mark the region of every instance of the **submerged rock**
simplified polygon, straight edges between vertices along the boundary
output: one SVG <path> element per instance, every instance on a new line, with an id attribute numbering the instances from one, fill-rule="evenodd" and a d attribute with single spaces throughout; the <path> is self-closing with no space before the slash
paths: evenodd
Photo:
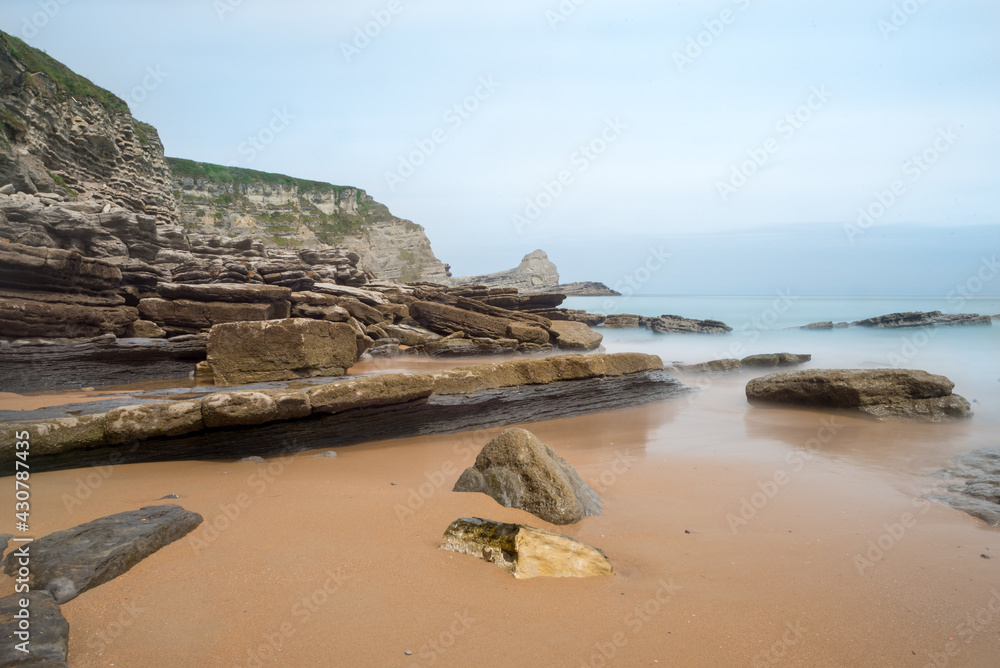
<path id="1" fill-rule="evenodd" d="M 642 320 L 640 316 L 632 314 L 614 314 L 607 315 L 603 324 L 608 328 L 639 328 L 642 324 Z"/>
<path id="2" fill-rule="evenodd" d="M 775 353 L 773 354 L 761 354 L 744 357 L 741 361 L 743 368 L 754 367 L 769 367 L 792 366 L 805 363 L 811 361 L 812 357 L 808 354 Z"/>
<path id="3" fill-rule="evenodd" d="M 1000 527 L 1000 447 L 987 447 L 970 452 L 955 458 L 950 466 L 943 469 L 934 475 L 951 480 L 947 488 L 950 494 L 933 494 L 926 497 L 941 501 L 982 520 L 992 527 Z"/>
<path id="4" fill-rule="evenodd" d="M 969 404 L 963 397 L 951 394 L 954 384 L 946 377 L 917 370 L 893 369 L 875 369 L 871 370 L 819 370 L 786 372 L 767 375 L 750 381 L 746 387 L 746 396 L 751 403 L 782 403 L 809 406 L 837 408 L 855 408 L 881 419 L 892 418 L 936 422 L 972 415 Z"/>
<path id="5" fill-rule="evenodd" d="M 69 624 L 60 611 L 59 606 L 50 592 L 34 590 L 27 593 L 17 593 L 0 599 L 0 666 L 17 666 L 47 668 L 65 668 L 68 652 Z M 22 598 L 28 602 L 27 610 L 30 617 L 30 639 L 29 652 L 22 652 L 15 646 L 23 640 L 14 634 L 19 628 L 19 620 L 15 615 L 20 615 Z"/>
<path id="6" fill-rule="evenodd" d="M 525 429 L 511 428 L 502 432 L 482 448 L 473 466 L 465 470 L 453 488 L 454 492 L 481 492 L 490 496 L 503 506 L 525 510 L 548 522 L 561 525 L 574 523 L 586 516 L 601 515 L 601 500 L 593 490 L 582 481 L 574 468 L 552 449 Z"/>
<path id="7" fill-rule="evenodd" d="M 494 564 L 518 579 L 537 577 L 584 577 L 614 574 L 614 570 L 603 551 L 568 536 L 518 524 L 510 524 L 475 518 L 460 518 L 452 523 L 444 533 L 441 548 L 447 550 L 477 557 Z"/>
<path id="8" fill-rule="evenodd" d="M 51 534 L 30 543 L 31 565 L 30 584 L 33 589 L 44 589 L 51 593 L 57 602 L 61 604 L 124 573 L 151 554 L 195 529 L 204 520 L 201 516 L 175 505 L 163 505 L 146 507 L 101 518 L 73 528 Z M 15 574 L 19 567 L 16 552 L 11 552 L 4 561 L 4 571 L 9 575 Z"/>
<path id="9" fill-rule="evenodd" d="M 940 310 L 930 312 L 913 312 L 895 313 L 871 318 L 858 321 L 852 324 L 863 327 L 888 328 L 932 327 L 947 326 L 982 325 L 992 325 L 990 316 L 983 316 L 976 314 L 943 314 Z"/>
<path id="10" fill-rule="evenodd" d="M 673 315 L 662 315 L 658 317 L 645 319 L 646 327 L 656 333 L 697 333 L 720 334 L 731 332 L 732 328 L 720 321 L 691 319 Z"/>

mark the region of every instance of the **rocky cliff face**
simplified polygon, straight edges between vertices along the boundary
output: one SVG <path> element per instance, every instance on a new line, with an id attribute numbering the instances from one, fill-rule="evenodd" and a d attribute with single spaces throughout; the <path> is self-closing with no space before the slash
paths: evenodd
<path id="1" fill-rule="evenodd" d="M 158 135 L 153 127 L 133 119 L 125 102 L 18 39 L 0 32 L 0 185 L 12 184 L 17 191 L 33 194 L 37 192 L 53 193 L 115 205 L 137 214 L 153 216 L 159 221 L 172 224 L 176 219 L 170 187 L 170 177 Z"/>
<path id="2" fill-rule="evenodd" d="M 544 251 L 536 250 L 524 256 L 518 267 L 510 270 L 483 275 L 464 277 L 457 277 L 449 279 L 448 284 L 453 286 L 474 285 L 481 285 L 493 288 L 515 288 L 528 292 L 536 292 L 555 287 L 559 284 L 559 275 L 555 264 L 550 261 Z"/>
<path id="3" fill-rule="evenodd" d="M 239 168 L 168 158 L 174 179 L 173 186 L 181 222 L 187 232 L 231 236 L 251 236 L 261 240 L 266 247 L 288 249 L 316 249 L 337 246 L 359 254 L 361 266 L 383 279 L 442 282 L 449 277 L 448 267 L 435 257 L 422 226 L 393 216 L 385 206 L 374 201 L 364 190 Z"/>

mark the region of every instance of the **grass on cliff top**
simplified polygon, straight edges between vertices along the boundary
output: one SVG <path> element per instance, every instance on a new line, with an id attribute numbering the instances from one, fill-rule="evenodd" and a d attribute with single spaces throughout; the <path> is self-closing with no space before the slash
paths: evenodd
<path id="1" fill-rule="evenodd" d="M 28 45 L 20 39 L 0 31 L 0 44 L 8 50 L 14 58 L 23 62 L 30 73 L 43 73 L 52 80 L 61 94 L 71 96 L 79 100 L 94 100 L 110 111 L 128 113 L 128 106 L 124 101 L 112 93 L 94 84 L 89 80 L 77 74 L 45 53 Z"/>
<path id="2" fill-rule="evenodd" d="M 349 190 L 350 186 L 338 186 L 329 183 L 296 178 L 285 175 L 265 172 L 237 167 L 230 167 L 178 158 L 166 158 L 174 176 L 196 179 L 205 179 L 218 184 L 248 185 L 259 183 L 276 186 L 297 187 L 300 193 L 310 191 L 325 193 L 332 192 L 339 197 L 342 192 Z M 364 192 L 359 190 L 359 197 Z"/>

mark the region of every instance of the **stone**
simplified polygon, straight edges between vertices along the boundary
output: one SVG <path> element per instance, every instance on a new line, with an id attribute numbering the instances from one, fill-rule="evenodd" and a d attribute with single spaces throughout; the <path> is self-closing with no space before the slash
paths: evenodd
<path id="1" fill-rule="evenodd" d="M 408 346 L 417 346 L 432 342 L 441 340 L 442 336 L 431 331 L 421 327 L 399 324 L 394 325 L 390 324 L 384 324 L 380 326 L 390 337 L 398 339 L 401 344 Z"/>
<path id="2" fill-rule="evenodd" d="M 555 344 L 557 348 L 568 350 L 580 350 L 587 351 L 599 348 L 603 340 L 603 336 L 585 324 L 573 321 L 559 321 L 553 320 L 550 330 L 556 337 Z"/>
<path id="3" fill-rule="evenodd" d="M 175 505 L 159 505 L 115 514 L 40 538 L 30 544 L 31 561 L 30 586 L 50 592 L 58 604 L 64 604 L 84 592 L 111 580 L 126 572 L 145 558 L 195 529 L 204 520 L 201 516 Z M 9 575 L 16 573 L 18 566 L 16 553 L 11 553 L 4 561 L 4 571 Z"/>
<path id="4" fill-rule="evenodd" d="M 139 317 L 138 311 L 130 306 L 102 307 L 52 303 L 29 300 L 0 298 L 0 338 L 88 338 L 107 333 L 125 337 L 131 326 Z"/>
<path id="5" fill-rule="evenodd" d="M 41 422 L 20 425 L 0 424 L 0 461 L 14 460 L 16 450 L 16 441 L 15 434 L 20 431 L 30 431 L 31 455 L 41 455 L 54 454 L 69 449 L 98 447 L 106 443 L 104 413 L 70 417 L 54 418 Z"/>
<path id="6" fill-rule="evenodd" d="M 159 295 L 165 299 L 172 300 L 188 300 L 202 302 L 259 303 L 272 303 L 291 300 L 292 291 L 287 288 L 271 285 L 262 285 L 231 283 L 218 283 L 199 285 L 171 283 L 160 283 L 156 288 Z"/>
<path id="7" fill-rule="evenodd" d="M 551 292 L 560 293 L 567 296 L 622 296 L 620 293 L 599 282 L 574 282 L 559 284 L 545 289 L 544 292 Z"/>
<path id="8" fill-rule="evenodd" d="M 156 298 L 141 299 L 139 306 L 139 313 L 143 319 L 152 321 L 170 332 L 197 333 L 208 330 L 215 325 L 249 321 L 260 321 L 286 319 L 290 314 L 290 303 L 286 301 L 267 303 L 251 303 L 207 302 L 182 299 L 173 301 Z"/>
<path id="9" fill-rule="evenodd" d="M 294 318 L 308 318 L 320 320 L 325 320 L 333 322 L 346 322 L 351 319 L 351 315 L 343 308 L 339 306 L 318 306 L 307 304 L 296 304 L 291 307 L 290 315 Z"/>
<path id="10" fill-rule="evenodd" d="M 943 314 L 940 310 L 930 312 L 913 312 L 895 313 L 857 321 L 853 324 L 863 327 L 884 328 L 937 327 L 944 326 L 991 325 L 992 323 L 990 316 L 983 316 L 976 314 Z"/>
<path id="11" fill-rule="evenodd" d="M 751 403 L 779 403 L 832 408 L 857 408 L 880 419 L 897 418 L 936 422 L 971 415 L 967 401 L 952 392 L 954 384 L 944 376 L 930 374 L 924 371 L 899 369 L 843 370 L 834 369 L 784 372 L 767 375 L 750 381 L 746 387 L 746 396 Z"/>
<path id="12" fill-rule="evenodd" d="M 136 440 L 165 436 L 177 436 L 202 430 L 205 426 L 202 414 L 202 404 L 200 400 L 183 400 L 140 404 L 113 408 L 106 413 L 104 420 L 104 432 L 107 443 L 114 445 Z"/>
<path id="13" fill-rule="evenodd" d="M 814 330 L 818 330 L 840 328 L 845 328 L 849 326 L 849 323 L 845 322 L 839 322 L 835 323 L 832 321 L 824 321 L 809 324 L 802 326 L 801 329 Z"/>
<path id="14" fill-rule="evenodd" d="M 424 399 L 430 396 L 434 388 L 432 377 L 421 374 L 396 373 L 367 376 L 330 383 L 308 390 L 313 413 L 335 413 L 357 408 L 396 404 Z"/>
<path id="15" fill-rule="evenodd" d="M 408 305 L 411 316 L 429 329 L 441 334 L 449 334 L 461 331 L 472 337 L 497 339 L 512 338 L 520 342 L 549 343 L 549 334 L 542 328 L 509 319 L 472 311 L 449 305 L 426 301 L 418 301 Z"/>
<path id="16" fill-rule="evenodd" d="M 493 339 L 476 337 L 471 339 L 453 338 L 446 338 L 424 344 L 415 349 L 434 357 L 473 357 L 500 354 L 513 354 L 517 352 L 520 344 L 514 339 Z"/>
<path id="17" fill-rule="evenodd" d="M 263 458 L 258 456 L 250 456 L 239 459 L 235 462 L 236 464 L 247 463 L 251 463 L 257 465 L 266 465 L 267 461 Z"/>
<path id="18" fill-rule="evenodd" d="M 743 367 L 741 361 L 737 359 L 721 359 L 696 364 L 686 365 L 678 365 L 675 367 L 678 371 L 698 373 L 721 373 L 740 370 Z"/>
<path id="19" fill-rule="evenodd" d="M 761 354 L 744 357 L 741 361 L 742 367 L 748 368 L 791 366 L 802 364 L 811 361 L 811 355 L 805 354 L 776 353 L 774 354 Z"/>
<path id="20" fill-rule="evenodd" d="M 9 667 L 22 666 L 26 668 L 65 668 L 68 654 L 69 626 L 52 594 L 47 591 L 32 590 L 26 593 L 16 593 L 0 599 L 0 666 Z M 18 650 L 16 646 L 23 640 L 15 635 L 19 627 L 22 600 L 26 601 L 30 624 L 30 641 L 28 653 Z"/>
<path id="21" fill-rule="evenodd" d="M 604 318 L 604 326 L 610 329 L 624 329 L 637 328 L 642 326 L 639 320 L 639 316 L 628 313 L 614 313 Z"/>
<path id="22" fill-rule="evenodd" d="M 958 456 L 946 467 L 933 475 L 948 480 L 948 494 L 931 494 L 926 497 L 939 500 L 982 520 L 992 527 L 1000 527 L 1000 447 L 993 446 L 975 450 Z"/>
<path id="23" fill-rule="evenodd" d="M 536 577 L 585 577 L 605 575 L 614 575 L 614 570 L 609 560 L 601 550 L 564 535 L 518 524 L 503 523 L 477 518 L 460 518 L 449 525 L 443 536 L 441 548 L 447 550 L 480 558 L 495 565 L 516 578 L 521 579 Z"/>
<path id="24" fill-rule="evenodd" d="M 302 391 L 277 389 L 271 390 L 263 390 L 224 392 L 207 396 L 202 401 L 202 415 L 207 428 L 261 424 L 275 421 L 306 417 L 312 412 L 308 394 Z"/>
<path id="25" fill-rule="evenodd" d="M 167 332 L 151 321 L 145 320 L 137 320 L 131 324 L 131 329 L 127 332 L 126 337 L 135 338 L 165 338 Z"/>
<path id="26" fill-rule="evenodd" d="M 573 467 L 548 446 L 542 443 L 531 432 L 518 428 L 511 428 L 502 432 L 483 447 L 476 459 L 474 466 L 465 470 L 453 488 L 454 492 L 479 492 L 487 494 L 503 506 L 525 510 L 546 521 L 558 525 L 575 523 L 584 517 L 600 515 L 602 511 L 600 498 L 579 476 Z"/>
<path id="27" fill-rule="evenodd" d="M 510 287 L 527 290 L 539 290 L 557 286 L 559 282 L 559 275 L 555 264 L 550 261 L 544 251 L 536 250 L 523 257 L 518 267 L 507 271 L 497 272 L 492 274 L 464 277 L 454 277 L 447 279 L 450 286 L 475 285 L 483 285 L 487 287 Z"/>
<path id="28" fill-rule="evenodd" d="M 238 322 L 216 325 L 210 330 L 207 347 L 207 359 L 217 382 L 223 384 L 242 384 L 320 376 L 341 375 L 356 362 L 358 354 L 355 333 L 348 324 L 298 318 L 258 322 Z"/>
<path id="29" fill-rule="evenodd" d="M 645 319 L 647 328 L 657 333 L 696 333 L 719 334 L 730 332 L 732 328 L 720 321 L 691 319 L 673 315 L 662 315 L 658 317 Z"/>
<path id="30" fill-rule="evenodd" d="M 388 304 L 389 300 L 385 296 L 378 292 L 342 285 L 338 285 L 330 283 L 315 283 L 310 291 L 318 293 L 352 298 L 370 306 L 376 307 L 380 305 Z"/>

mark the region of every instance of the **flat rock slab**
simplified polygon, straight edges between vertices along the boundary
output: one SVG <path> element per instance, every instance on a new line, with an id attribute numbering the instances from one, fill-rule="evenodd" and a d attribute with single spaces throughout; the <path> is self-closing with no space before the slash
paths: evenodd
<path id="1" fill-rule="evenodd" d="M 68 653 L 69 624 L 60 611 L 59 606 L 50 592 L 36 590 L 0 598 L 0 666 L 50 668 L 65 667 Z M 22 601 L 27 601 L 30 639 L 26 646 L 27 652 L 20 651 L 17 646 L 25 640 L 17 634 Z"/>
<path id="2" fill-rule="evenodd" d="M 452 523 L 445 531 L 441 545 L 443 549 L 477 557 L 495 565 L 518 579 L 537 577 L 586 577 L 602 575 L 614 575 L 614 570 L 606 555 L 599 549 L 568 536 L 518 524 L 511 524 L 476 518 L 460 518 Z"/>
<path id="3" fill-rule="evenodd" d="M 584 517 L 600 515 L 602 511 L 601 499 L 579 476 L 572 466 L 530 432 L 519 428 L 511 428 L 502 432 L 483 447 L 473 466 L 464 471 L 452 490 L 456 492 L 478 492 L 487 494 L 503 506 L 524 510 L 550 523 L 560 525 L 575 523 Z"/>
<path id="4" fill-rule="evenodd" d="M 154 552 L 185 535 L 202 523 L 203 517 L 173 504 L 158 506 L 151 506 L 116 514 L 48 535 L 29 544 L 31 573 L 30 584 L 32 588 L 46 590 L 61 604 L 124 573 Z M 14 575 L 19 567 L 17 551 L 8 555 L 4 562 L 4 571 L 9 575 Z"/>
<path id="5" fill-rule="evenodd" d="M 292 292 L 289 288 L 271 285 L 240 284 L 234 283 L 190 284 L 160 283 L 156 288 L 161 297 L 171 300 L 187 300 L 205 302 L 268 303 L 291 299 Z"/>
<path id="6" fill-rule="evenodd" d="M 690 319 L 675 315 L 662 315 L 658 317 L 643 319 L 647 328 L 657 333 L 695 333 L 722 334 L 731 332 L 732 328 L 720 321 Z"/>
<path id="7" fill-rule="evenodd" d="M 129 447 L 101 447 L 32 457 L 32 472 L 140 462 L 196 460 L 233 460 L 252 455 L 264 456 L 336 447 L 379 440 L 457 432 L 571 417 L 650 404 L 688 393 L 693 390 L 660 370 L 621 375 L 527 385 L 505 386 L 499 379 L 491 386 L 461 394 L 435 394 L 408 402 L 382 406 L 359 407 L 330 414 L 315 412 L 309 418 L 251 426 L 221 428 L 171 437 L 155 437 Z M 0 464 L 0 475 L 12 475 L 13 463 Z"/>
<path id="8" fill-rule="evenodd" d="M 952 393 L 954 384 L 946 377 L 917 370 L 895 369 L 850 370 L 838 369 L 827 369 L 770 374 L 750 381 L 746 387 L 746 396 L 751 403 L 778 403 L 818 407 L 841 408 L 854 408 L 880 419 L 908 419 L 935 422 L 972 415 L 966 399 Z"/>

